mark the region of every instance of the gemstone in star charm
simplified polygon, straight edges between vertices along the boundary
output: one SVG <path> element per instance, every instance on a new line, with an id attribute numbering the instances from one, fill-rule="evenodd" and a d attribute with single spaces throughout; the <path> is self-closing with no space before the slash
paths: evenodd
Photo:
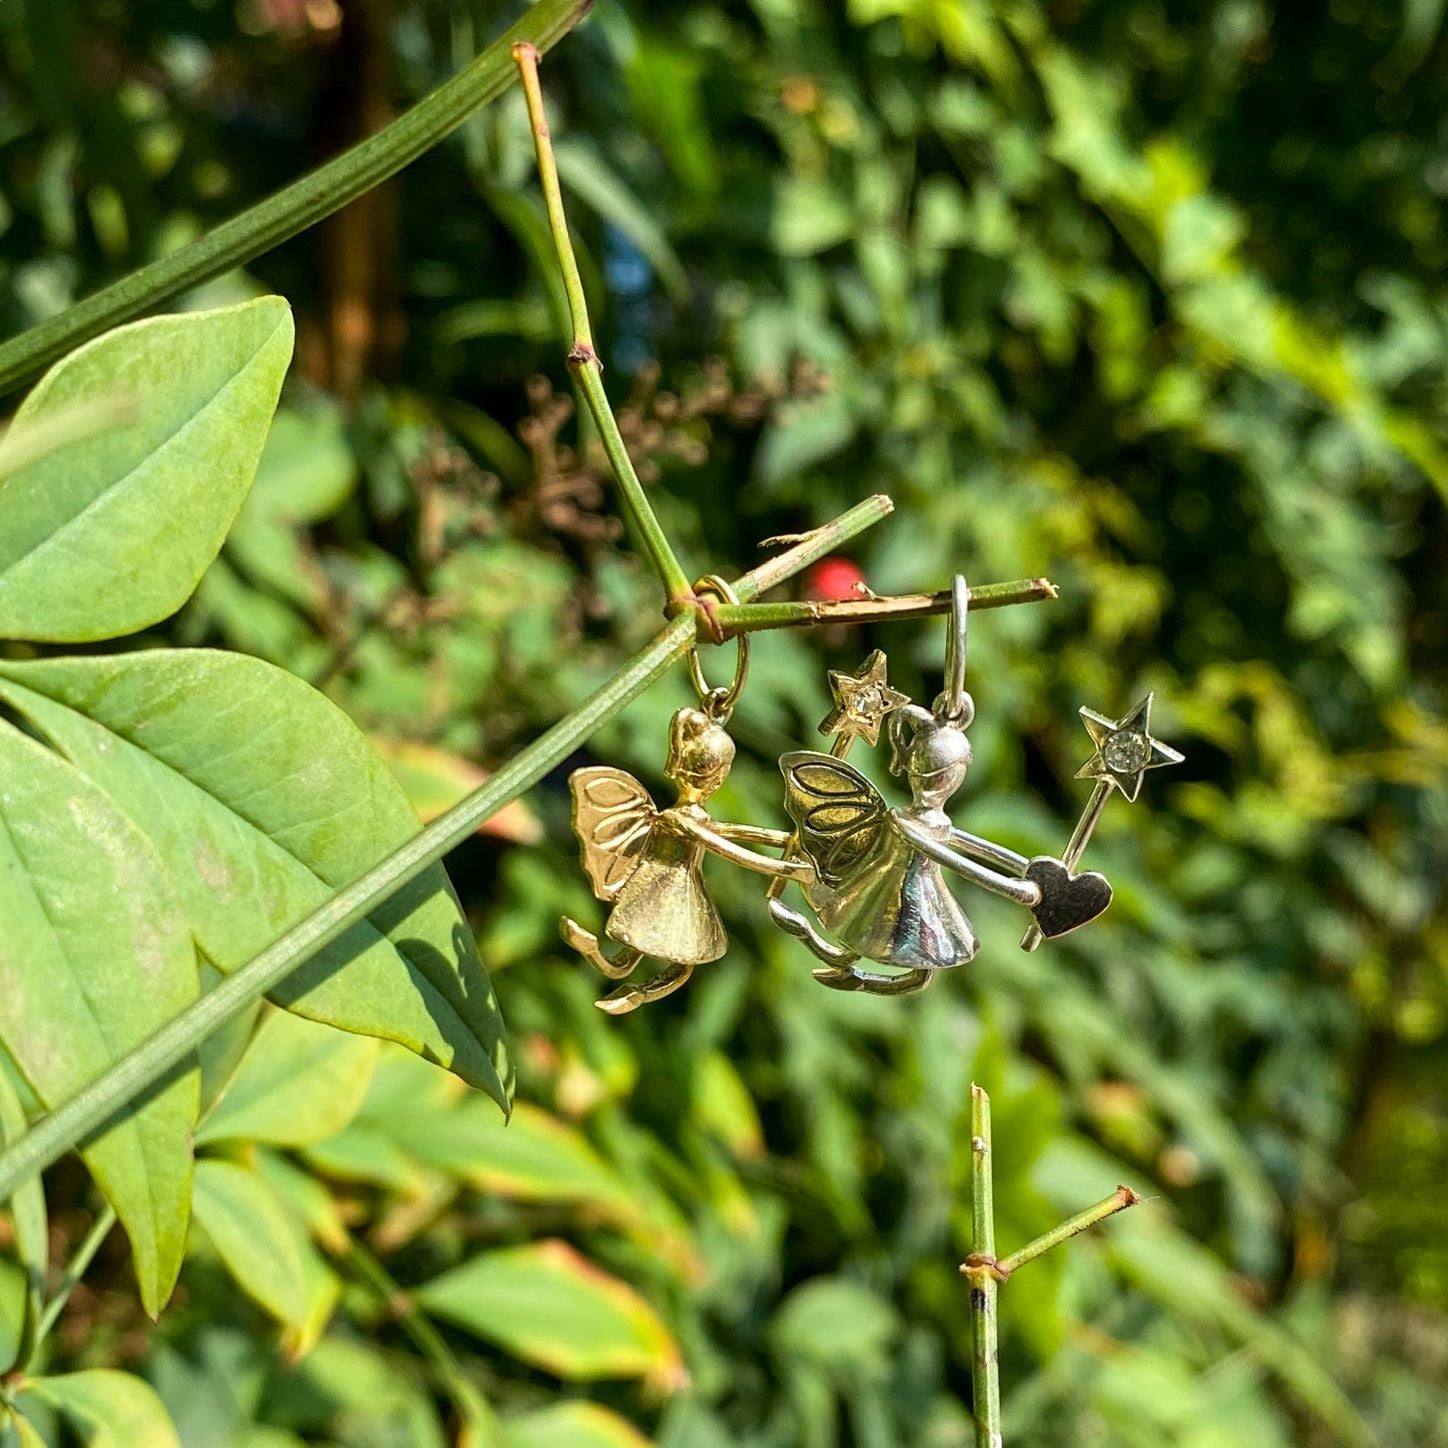
<path id="1" fill-rule="evenodd" d="M 818 727 L 825 736 L 837 735 L 843 738 L 864 738 L 871 746 L 876 745 L 884 718 L 909 701 L 907 695 L 888 686 L 886 679 L 886 657 L 882 651 L 874 650 L 856 675 L 834 670 L 828 673 L 830 689 L 836 706 Z"/>

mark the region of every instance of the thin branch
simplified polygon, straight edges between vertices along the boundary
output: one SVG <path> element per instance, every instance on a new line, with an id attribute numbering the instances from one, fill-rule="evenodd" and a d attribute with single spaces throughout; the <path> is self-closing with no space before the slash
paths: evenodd
<path id="1" fill-rule="evenodd" d="M 883 622 L 945 614 L 951 607 L 950 592 L 929 593 L 832 601 L 791 600 L 737 606 L 721 605 L 716 610 L 717 619 L 726 636 L 736 632 L 795 627 Z M 1022 603 L 1055 600 L 1060 592 L 1048 579 L 1036 578 L 970 587 L 969 607 L 976 611 Z"/>
<path id="2" fill-rule="evenodd" d="M 639 533 L 651 562 L 664 587 L 670 616 L 682 609 L 697 611 L 698 605 L 690 581 L 659 522 L 631 460 L 602 384 L 602 369 L 595 347 L 580 275 L 567 224 L 538 73 L 538 50 L 532 43 L 522 41 L 513 46 L 513 57 L 522 79 L 551 234 L 559 261 L 574 334 L 567 361 L 596 425 L 609 463 L 618 483 L 625 512 Z"/>
<path id="3" fill-rule="evenodd" d="M 583 19 L 593 0 L 539 0 L 513 27 L 456 75 L 383 129 L 190 244 L 134 272 L 0 346 L 0 393 L 8 391 L 90 338 L 150 310 L 168 298 L 262 254 L 343 207 L 416 159 L 506 90 L 514 78 L 509 53 L 516 42 L 527 41 L 541 50 L 549 49 Z"/>
<path id="4" fill-rule="evenodd" d="M 972 1252 L 962 1270 L 970 1283 L 970 1302 L 973 1327 L 972 1384 L 976 1448 L 1002 1448 L 998 1353 L 997 1309 L 1000 1280 L 994 1269 L 993 1169 L 991 1139 L 990 1099 L 984 1088 L 971 1083 L 972 1214 Z"/>
<path id="5" fill-rule="evenodd" d="M 57 1321 L 76 1286 L 80 1283 L 101 1245 L 117 1222 L 117 1213 L 107 1201 L 67 1266 L 65 1274 L 53 1295 L 46 1304 L 37 1325 L 28 1360 L 23 1366 L 27 1373 L 33 1365 L 43 1344 Z"/>
<path id="6" fill-rule="evenodd" d="M 464 1427 L 469 1448 L 491 1448 L 502 1443 L 503 1434 L 497 1418 L 490 1405 L 468 1377 L 459 1360 L 433 1323 L 419 1310 L 411 1295 L 399 1286 L 371 1251 L 349 1235 L 338 1257 L 371 1290 L 390 1317 L 394 1319 L 433 1368 L 454 1403 Z"/>
<path id="7" fill-rule="evenodd" d="M 995 1270 L 1002 1282 L 1015 1271 L 1054 1247 L 1116 1213 L 1141 1203 L 1143 1199 L 1132 1189 L 1122 1184 L 1108 1197 L 1068 1219 L 995 1264 Z"/>

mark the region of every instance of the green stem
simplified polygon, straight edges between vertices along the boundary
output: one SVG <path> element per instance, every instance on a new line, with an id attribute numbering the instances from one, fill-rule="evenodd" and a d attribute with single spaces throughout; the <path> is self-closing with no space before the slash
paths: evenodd
<path id="1" fill-rule="evenodd" d="M 550 230 L 558 258 L 571 317 L 573 339 L 567 361 L 597 427 L 626 510 L 666 591 L 671 613 L 686 605 L 692 610 L 696 602 L 690 581 L 656 516 L 630 458 L 602 383 L 602 369 L 594 344 L 581 278 L 569 232 L 538 74 L 538 50 L 529 42 L 519 41 L 512 52 L 523 83 Z"/>
<path id="2" fill-rule="evenodd" d="M 35 1123 L 0 1155 L 0 1202 L 7 1200 L 16 1188 L 108 1123 L 133 1100 L 241 1010 L 273 988 L 333 940 L 476 831 L 477 827 L 519 796 L 576 750 L 592 733 L 642 693 L 694 644 L 699 618 L 692 611 L 674 620 L 589 699 L 512 759 L 482 785 L 187 1008 L 62 1105 Z M 737 580 L 734 587 L 741 600 L 754 599 L 763 588 L 797 573 L 889 512 L 888 500 L 876 498 L 857 506 L 824 530 Z"/>
<path id="3" fill-rule="evenodd" d="M 1073 1216 L 1005 1258 L 997 1261 L 995 1270 L 1001 1280 L 1052 1248 L 1118 1212 L 1141 1203 L 1142 1197 L 1132 1189 L 1122 1184 L 1107 1198 Z"/>
<path id="4" fill-rule="evenodd" d="M 164 300 L 267 251 L 334 212 L 402 169 L 506 90 L 513 80 L 512 47 L 523 41 L 545 51 L 577 25 L 589 8 L 592 0 L 540 0 L 510 30 L 451 79 L 383 129 L 190 244 L 142 268 L 0 346 L 0 392 L 7 391 L 85 341 L 156 306 Z"/>
<path id="5" fill-rule="evenodd" d="M 969 1281 L 973 1334 L 972 1377 L 976 1448 L 1002 1448 L 1000 1391 L 999 1387 L 997 1315 L 999 1283 L 994 1253 L 993 1178 L 991 1147 L 990 1099 L 984 1089 L 972 1082 L 971 1091 L 972 1204 L 973 1235 L 972 1251 L 962 1270 Z"/>
<path id="6" fill-rule="evenodd" d="M 828 601 L 790 600 L 748 605 L 720 605 L 714 612 L 726 635 L 739 631 L 840 624 L 862 624 L 946 614 L 951 606 L 951 593 L 946 592 Z M 970 587 L 968 591 L 971 611 L 977 611 L 1028 602 L 1054 600 L 1060 591 L 1044 577 Z"/>
<path id="7" fill-rule="evenodd" d="M 493 1448 L 503 1440 L 500 1425 L 490 1405 L 468 1377 L 453 1351 L 436 1327 L 417 1307 L 409 1294 L 397 1284 L 380 1261 L 363 1245 L 349 1236 L 340 1258 L 373 1293 L 430 1364 L 453 1401 L 461 1419 L 469 1448 Z"/>
<path id="8" fill-rule="evenodd" d="M 539 53 L 531 43 L 519 42 L 513 46 L 512 53 L 522 81 L 534 141 L 541 186 L 543 191 L 549 227 L 558 257 L 571 320 L 574 349 L 593 353 L 594 345 L 581 276 L 572 244 L 562 200 L 561 188 L 538 73 Z"/>
<path id="9" fill-rule="evenodd" d="M 27 1373 L 34 1364 L 42 1346 L 63 1310 L 71 1294 L 83 1277 L 102 1243 L 116 1224 L 117 1214 L 110 1204 L 106 1203 L 68 1265 L 64 1277 L 42 1312 L 24 1369 Z"/>

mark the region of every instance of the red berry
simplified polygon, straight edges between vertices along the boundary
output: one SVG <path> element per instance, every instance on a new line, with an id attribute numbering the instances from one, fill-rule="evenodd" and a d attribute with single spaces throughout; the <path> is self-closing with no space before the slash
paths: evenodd
<path id="1" fill-rule="evenodd" d="M 864 582 L 863 572 L 854 561 L 836 556 L 822 559 L 806 575 L 804 590 L 805 598 L 823 601 L 849 600 L 859 597 L 858 586 Z"/>

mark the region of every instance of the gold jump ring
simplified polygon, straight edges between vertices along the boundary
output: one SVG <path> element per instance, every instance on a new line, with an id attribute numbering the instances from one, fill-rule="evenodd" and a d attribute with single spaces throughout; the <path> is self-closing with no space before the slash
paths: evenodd
<path id="1" fill-rule="evenodd" d="M 691 646 L 687 656 L 690 676 L 705 712 L 710 718 L 722 723 L 727 720 L 744 687 L 749 665 L 749 640 L 746 633 L 736 635 L 737 658 L 733 679 L 727 688 L 711 686 L 705 677 L 697 644 Z M 731 585 L 719 575 L 711 574 L 700 579 L 694 586 L 695 596 L 711 595 L 726 604 L 737 605 L 739 600 Z"/>

